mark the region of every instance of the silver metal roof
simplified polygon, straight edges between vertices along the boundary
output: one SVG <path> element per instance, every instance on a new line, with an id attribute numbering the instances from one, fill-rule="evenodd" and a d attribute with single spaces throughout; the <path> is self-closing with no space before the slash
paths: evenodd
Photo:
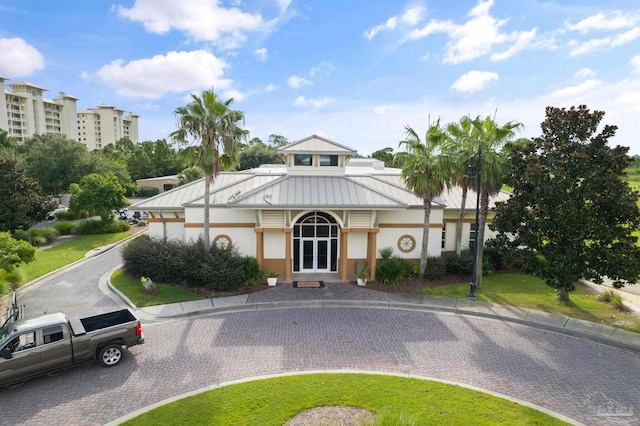
<path id="1" fill-rule="evenodd" d="M 406 208 L 410 206 L 402 197 L 398 198 L 399 192 L 394 194 L 386 194 L 355 180 L 341 176 L 286 176 L 245 195 L 241 195 L 229 202 L 229 206 L 261 208 L 277 207 L 281 208 L 312 207 L 335 208 Z"/>
<path id="2" fill-rule="evenodd" d="M 354 149 L 350 148 L 314 134 L 310 136 L 290 144 L 278 150 L 278 153 L 285 154 L 296 154 L 300 153 L 311 154 L 315 153 L 320 154 L 351 155 L 354 155 L 358 152 Z"/>
<path id="3" fill-rule="evenodd" d="M 215 179 L 211 189 L 211 207 L 277 209 L 318 207 L 325 208 L 366 209 L 396 209 L 419 208 L 423 207 L 423 201 L 406 188 L 401 177 L 401 170 L 393 168 L 381 168 L 379 162 L 371 161 L 354 161 L 352 166 L 348 163 L 342 175 L 288 175 L 286 165 L 264 165 L 258 168 L 239 172 L 223 172 Z M 181 211 L 186 206 L 196 207 L 204 205 L 204 179 L 201 179 L 130 206 L 136 210 L 157 211 L 161 209 L 167 211 Z M 279 150 L 290 153 L 298 149 L 310 149 L 318 145 L 312 152 L 318 152 L 321 145 L 346 153 L 350 149 L 317 136 L 313 135 Z M 462 201 L 462 190 L 458 186 L 445 191 L 434 200 L 434 206 L 449 209 L 459 209 Z M 475 209 L 476 193 L 470 189 L 467 194 L 466 209 Z M 509 199 L 509 193 L 503 191 L 490 199 L 490 207 L 494 206 L 496 201 Z"/>

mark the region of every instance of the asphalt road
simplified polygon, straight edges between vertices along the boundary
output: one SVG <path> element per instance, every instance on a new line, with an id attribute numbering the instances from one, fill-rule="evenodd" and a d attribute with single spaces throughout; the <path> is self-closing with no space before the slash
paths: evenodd
<path id="1" fill-rule="evenodd" d="M 592 342 L 501 321 L 436 313 L 356 308 L 287 308 L 283 309 L 230 313 L 144 324 L 146 344 L 131 348 L 121 366 L 107 369 L 94 365 L 78 367 L 54 376 L 34 379 L 17 388 L 0 390 L 1 424 L 58 425 L 98 425 L 107 423 L 136 410 L 183 393 L 234 380 L 282 373 L 316 371 L 371 371 L 403 374 L 447 380 L 487 390 L 543 407 L 585 424 L 640 424 L 640 358 L 637 354 Z M 34 286 L 24 293 L 20 303 L 27 303 L 27 315 L 61 310 L 74 317 L 115 309 L 119 305 L 98 289 L 98 279 L 121 261 L 119 251 L 114 249 Z"/>

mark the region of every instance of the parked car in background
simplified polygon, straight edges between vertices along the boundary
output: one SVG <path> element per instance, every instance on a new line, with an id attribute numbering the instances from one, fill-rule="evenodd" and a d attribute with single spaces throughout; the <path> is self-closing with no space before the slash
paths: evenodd
<path id="1" fill-rule="evenodd" d="M 62 212 L 66 212 L 70 209 L 69 208 L 63 205 L 58 205 L 58 207 L 52 211 L 50 211 L 47 215 L 46 219 L 48 220 L 52 220 L 56 218 L 56 214 Z"/>

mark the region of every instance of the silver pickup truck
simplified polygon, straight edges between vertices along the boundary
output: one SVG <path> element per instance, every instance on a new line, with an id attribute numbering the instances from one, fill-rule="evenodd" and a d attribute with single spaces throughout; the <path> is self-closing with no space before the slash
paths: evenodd
<path id="1" fill-rule="evenodd" d="M 69 320 L 66 315 L 59 313 L 7 323 L 0 330 L 0 386 L 7 386 L 19 383 L 36 376 L 61 370 L 82 363 L 94 361 L 105 367 L 111 367 L 117 365 L 123 357 L 123 348 L 145 343 L 140 322 L 128 309 L 116 311 L 80 319 Z"/>

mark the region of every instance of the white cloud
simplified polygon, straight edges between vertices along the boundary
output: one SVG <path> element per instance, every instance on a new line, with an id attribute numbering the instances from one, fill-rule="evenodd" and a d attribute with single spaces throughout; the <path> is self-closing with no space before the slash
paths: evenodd
<path id="1" fill-rule="evenodd" d="M 309 76 L 314 77 L 321 74 L 324 75 L 329 75 L 337 69 L 335 67 L 331 62 L 323 61 L 318 65 L 319 66 L 313 67 L 309 70 Z"/>
<path id="2" fill-rule="evenodd" d="M 79 76 L 82 80 L 89 81 L 92 77 L 90 72 L 86 71 L 82 71 Z"/>
<path id="3" fill-rule="evenodd" d="M 317 109 L 328 105 L 334 102 L 336 100 L 330 97 L 314 98 L 310 98 L 308 99 L 303 96 L 299 96 L 294 103 L 295 106 L 309 106 Z"/>
<path id="4" fill-rule="evenodd" d="M 309 85 L 313 83 L 309 80 L 303 77 L 295 75 L 292 76 L 288 78 L 288 85 L 292 88 L 296 89 L 306 85 Z"/>
<path id="5" fill-rule="evenodd" d="M 527 47 L 533 40 L 536 34 L 536 28 L 526 31 L 515 31 L 508 34 L 499 31 L 507 23 L 508 19 L 498 20 L 490 15 L 489 11 L 493 4 L 493 0 L 480 1 L 467 15 L 471 18 L 464 23 L 459 25 L 449 21 L 432 20 L 422 28 L 412 31 L 409 35 L 409 39 L 415 40 L 429 36 L 436 33 L 444 33 L 450 38 L 446 45 L 447 50 L 442 62 L 456 64 L 474 59 L 489 54 L 497 45 L 512 44 L 502 52 L 493 54 L 491 60 L 502 60 Z"/>
<path id="6" fill-rule="evenodd" d="M 114 88 L 118 94 L 124 97 L 135 98 L 157 99 L 168 93 L 178 93 L 210 89 L 221 90 L 228 90 L 231 86 L 231 81 L 223 78 L 224 71 L 228 64 L 211 53 L 203 50 L 186 52 L 170 52 L 165 55 L 158 55 L 151 58 L 140 59 L 125 63 L 120 58 L 102 67 L 96 74 L 98 78 L 108 85 Z"/>
<path id="7" fill-rule="evenodd" d="M 268 84 L 264 89 L 265 92 L 272 92 L 276 90 L 277 90 L 278 87 L 277 86 L 273 84 Z"/>
<path id="8" fill-rule="evenodd" d="M 490 56 L 493 61 L 498 61 L 502 60 L 507 59 L 512 56 L 519 51 L 522 50 L 532 43 L 535 37 L 537 32 L 537 28 L 533 28 L 533 29 L 529 31 L 525 31 L 517 33 L 513 33 L 511 37 L 515 40 L 512 46 L 511 46 L 506 50 L 499 53 L 495 53 Z"/>
<path id="9" fill-rule="evenodd" d="M 390 17 L 385 23 L 377 25 L 366 30 L 364 36 L 369 40 L 373 39 L 378 33 L 392 31 L 402 26 L 414 26 L 422 20 L 425 14 L 426 10 L 423 6 L 414 6 L 405 10 L 403 14 Z"/>
<path id="10" fill-rule="evenodd" d="M 8 78 L 19 78 L 31 75 L 44 68 L 45 61 L 43 55 L 34 47 L 29 44 L 24 40 L 20 38 L 0 38 L 0 72 L 0 76 Z"/>
<path id="11" fill-rule="evenodd" d="M 596 75 L 596 71 L 590 68 L 586 67 L 581 69 L 574 74 L 574 77 L 581 79 L 592 77 Z"/>
<path id="12" fill-rule="evenodd" d="M 236 48 L 245 42 L 249 32 L 265 33 L 270 31 L 276 23 L 277 19 L 267 22 L 258 14 L 246 13 L 237 8 L 225 8 L 218 5 L 219 1 L 203 0 L 191 0 L 187 2 L 181 2 L 173 0 L 135 0 L 134 4 L 130 9 L 120 5 L 115 8 L 120 16 L 133 21 L 141 22 L 146 30 L 153 33 L 164 34 L 172 30 L 183 31 L 196 41 L 209 41 L 226 48 Z M 281 2 L 284 7 L 288 6 L 288 2 Z"/>
<path id="13" fill-rule="evenodd" d="M 227 89 L 222 92 L 222 98 L 225 99 L 229 99 L 233 98 L 234 101 L 241 101 L 246 98 L 245 94 L 237 90 L 233 89 Z"/>
<path id="14" fill-rule="evenodd" d="M 601 82 L 595 79 L 589 79 L 577 85 L 570 86 L 560 89 L 554 91 L 547 95 L 549 98 L 562 99 L 567 100 L 571 102 L 575 102 L 582 103 L 574 99 L 586 94 L 600 86 Z"/>
<path id="15" fill-rule="evenodd" d="M 640 38 L 640 27 L 637 27 L 615 36 L 603 37 L 605 38 L 592 39 L 583 43 L 575 43 L 574 47 L 571 52 L 571 56 L 577 56 L 583 54 L 605 49 L 611 48 L 626 44 Z"/>
<path id="16" fill-rule="evenodd" d="M 479 90 L 485 87 L 490 81 L 499 81 L 499 76 L 497 73 L 486 71 L 480 71 L 474 70 L 464 74 L 452 85 L 452 89 L 464 93 L 471 93 Z"/>
<path id="17" fill-rule="evenodd" d="M 265 47 L 257 49 L 254 51 L 254 55 L 258 58 L 257 59 L 261 61 L 265 61 L 266 60 L 268 55 L 268 51 Z"/>
<path id="18" fill-rule="evenodd" d="M 620 11 L 614 11 L 608 16 L 603 13 L 599 13 L 584 19 L 574 24 L 567 24 L 566 29 L 577 31 L 583 34 L 593 30 L 616 30 L 635 26 L 638 21 L 638 15 L 628 13 L 624 13 Z"/>
<path id="19" fill-rule="evenodd" d="M 640 55 L 635 55 L 637 56 L 633 56 L 630 61 L 632 66 L 633 66 L 633 72 L 636 74 L 640 74 Z"/>

